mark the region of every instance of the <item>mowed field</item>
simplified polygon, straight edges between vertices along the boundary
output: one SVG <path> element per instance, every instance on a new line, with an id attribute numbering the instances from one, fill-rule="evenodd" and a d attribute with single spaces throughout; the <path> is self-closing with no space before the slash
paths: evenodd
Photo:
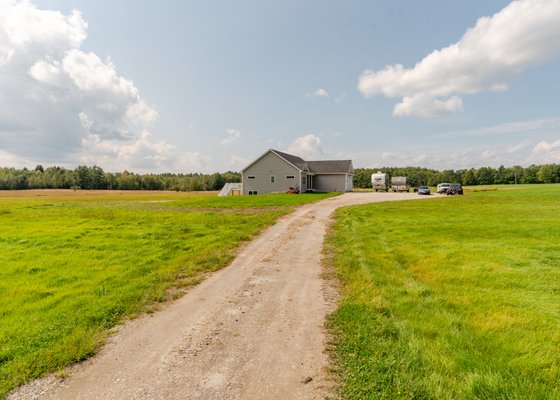
<path id="1" fill-rule="evenodd" d="M 334 342 L 335 371 L 341 379 L 341 398 L 350 399 L 560 399 L 560 185 L 500 186 L 497 191 L 466 192 L 465 196 L 447 197 L 426 202 L 385 203 L 341 209 L 328 239 L 326 254 L 342 283 L 340 307 L 329 319 Z"/>
<path id="2" fill-rule="evenodd" d="M 51 371 L 61 371 L 64 366 L 92 355 L 103 342 L 109 330 L 125 318 L 157 309 L 159 303 L 178 296 L 187 288 L 203 279 L 206 273 L 222 268 L 232 260 L 238 247 L 298 205 L 322 199 L 332 195 L 324 194 L 302 195 L 271 195 L 218 198 L 215 193 L 202 194 L 168 193 L 162 192 L 13 191 L 0 193 L 0 399 L 17 385 Z"/>

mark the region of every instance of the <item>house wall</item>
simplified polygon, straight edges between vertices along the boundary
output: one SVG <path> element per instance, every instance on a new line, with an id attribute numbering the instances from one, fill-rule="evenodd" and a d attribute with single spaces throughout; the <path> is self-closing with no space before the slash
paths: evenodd
<path id="1" fill-rule="evenodd" d="M 244 171 L 242 175 L 243 187 L 243 194 L 248 195 L 250 191 L 257 191 L 258 194 L 263 194 L 277 192 L 284 192 L 288 191 L 289 187 L 294 187 L 299 186 L 300 172 L 299 170 L 272 152 L 269 152 Z M 274 182 L 271 182 L 271 176 L 274 176 Z M 288 176 L 293 176 L 293 178 L 288 178 Z M 255 177 L 250 180 L 249 177 Z"/>
<path id="2" fill-rule="evenodd" d="M 344 192 L 352 190 L 352 176 L 349 174 L 316 174 L 314 177 L 314 188 L 316 191 L 329 192 Z"/>

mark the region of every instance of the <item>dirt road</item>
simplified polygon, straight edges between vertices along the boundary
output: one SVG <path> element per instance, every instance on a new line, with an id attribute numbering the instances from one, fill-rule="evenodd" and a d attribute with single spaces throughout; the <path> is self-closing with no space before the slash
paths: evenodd
<path id="1" fill-rule="evenodd" d="M 321 274 L 321 248 L 332 211 L 341 206 L 374 202 L 425 198 L 416 194 L 400 193 L 349 193 L 300 208 L 280 220 L 242 250 L 230 266 L 216 273 L 160 312 L 133 320 L 123 325 L 97 356 L 70 369 L 68 378 L 63 380 L 52 376 L 30 383 L 11 395 L 9 399 L 218 399 L 322 399 L 330 390 L 324 371 L 328 360 L 325 352 L 324 317 L 330 311 Z"/>

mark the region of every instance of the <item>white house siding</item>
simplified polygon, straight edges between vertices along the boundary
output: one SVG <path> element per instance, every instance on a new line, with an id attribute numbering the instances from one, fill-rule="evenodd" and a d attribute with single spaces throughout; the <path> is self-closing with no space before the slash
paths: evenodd
<path id="1" fill-rule="evenodd" d="M 351 186 L 349 187 L 347 178 L 352 179 L 351 175 L 347 174 L 318 174 L 314 176 L 314 188 L 316 191 L 327 192 L 343 192 L 352 190 Z"/>
<path id="2" fill-rule="evenodd" d="M 253 164 L 244 170 L 242 175 L 243 187 L 243 194 L 248 195 L 250 191 L 257 191 L 258 194 L 262 194 L 278 192 L 286 192 L 291 187 L 299 187 L 300 171 L 285 160 L 272 152 L 268 152 Z M 274 183 L 271 182 L 271 176 L 274 176 Z M 288 176 L 293 176 L 293 178 L 288 178 Z M 249 179 L 249 177 L 254 177 L 254 179 Z"/>

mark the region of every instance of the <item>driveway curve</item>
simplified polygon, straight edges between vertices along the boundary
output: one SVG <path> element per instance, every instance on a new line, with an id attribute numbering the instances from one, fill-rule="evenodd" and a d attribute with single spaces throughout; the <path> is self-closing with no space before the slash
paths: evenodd
<path id="1" fill-rule="evenodd" d="M 339 207 L 377 202 L 431 198 L 409 193 L 349 193 L 300 207 L 294 212 L 281 218 L 242 250 L 229 266 L 213 274 L 182 297 L 157 313 L 138 318 L 122 325 L 95 357 L 70 368 L 65 379 L 53 375 L 23 386 L 9 396 L 9 400 L 22 399 L 245 399 L 323 399 L 331 390 L 324 370 L 328 363 L 325 347 L 324 319 L 330 310 L 321 273 L 321 248 L 333 211 Z"/>

